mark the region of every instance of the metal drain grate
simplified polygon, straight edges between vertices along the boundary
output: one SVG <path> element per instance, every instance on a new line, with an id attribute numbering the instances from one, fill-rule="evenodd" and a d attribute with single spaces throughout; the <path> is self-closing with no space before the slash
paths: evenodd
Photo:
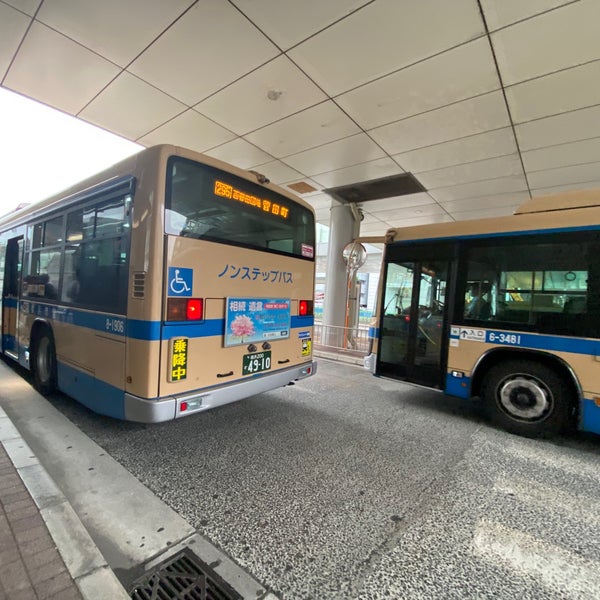
<path id="1" fill-rule="evenodd" d="M 130 597 L 134 600 L 243 600 L 242 596 L 236 592 L 210 567 L 187 549 L 180 552 L 159 564 L 135 582 Z"/>

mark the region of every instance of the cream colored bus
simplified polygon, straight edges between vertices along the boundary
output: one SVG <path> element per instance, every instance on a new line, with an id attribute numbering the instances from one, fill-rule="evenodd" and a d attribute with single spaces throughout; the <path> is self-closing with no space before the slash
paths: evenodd
<path id="1" fill-rule="evenodd" d="M 376 374 L 439 389 L 450 395 L 466 398 L 480 397 L 487 412 L 496 423 L 514 433 L 530 436 L 551 435 L 571 427 L 600 434 L 600 189 L 542 197 L 528 201 L 509 217 L 393 229 L 387 232 L 377 319 L 371 331 L 373 351 L 364 364 Z"/>
<path id="2" fill-rule="evenodd" d="M 245 171 L 183 148 L 164 145 L 148 148 L 59 195 L 0 219 L 1 352 L 31 371 L 36 388 L 47 395 L 57 388 L 95 411 L 116 418 L 144 422 L 158 422 L 182 417 L 285 385 L 314 374 L 317 366 L 312 358 L 315 233 L 314 212 L 309 205 L 258 173 Z"/>

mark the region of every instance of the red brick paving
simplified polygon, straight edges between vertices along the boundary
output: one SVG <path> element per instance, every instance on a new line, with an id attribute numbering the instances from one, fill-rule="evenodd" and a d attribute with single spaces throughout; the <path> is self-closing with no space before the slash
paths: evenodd
<path id="1" fill-rule="evenodd" d="M 0 444 L 0 600 L 82 600 L 82 596 L 67 569 L 33 500 L 1 443 Z"/>

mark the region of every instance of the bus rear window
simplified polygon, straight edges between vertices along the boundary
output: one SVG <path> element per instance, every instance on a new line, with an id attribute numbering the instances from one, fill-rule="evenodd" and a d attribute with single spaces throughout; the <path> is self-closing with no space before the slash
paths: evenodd
<path id="1" fill-rule="evenodd" d="M 168 164 L 165 225 L 167 233 L 181 236 L 207 240 L 307 258 L 314 259 L 315 234 L 314 216 L 310 210 L 264 187 L 212 167 L 173 156 Z"/>

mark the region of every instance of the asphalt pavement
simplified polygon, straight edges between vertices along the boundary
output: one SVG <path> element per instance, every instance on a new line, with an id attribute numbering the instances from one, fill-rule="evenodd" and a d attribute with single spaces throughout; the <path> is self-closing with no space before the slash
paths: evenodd
<path id="1" fill-rule="evenodd" d="M 2 401 L 5 409 L 68 498 L 113 571 L 124 583 L 132 580 L 142 565 L 168 548 L 196 537 L 205 552 L 218 552 L 240 571 L 255 595 L 286 600 L 376 600 L 394 598 L 600 598 L 600 539 L 596 506 L 600 497 L 600 438 L 580 434 L 544 442 L 515 437 L 486 424 L 475 405 L 434 392 L 375 377 L 359 367 L 322 359 L 316 377 L 193 417 L 157 425 L 127 424 L 96 415 L 64 396 L 25 401 L 23 395 Z"/>

